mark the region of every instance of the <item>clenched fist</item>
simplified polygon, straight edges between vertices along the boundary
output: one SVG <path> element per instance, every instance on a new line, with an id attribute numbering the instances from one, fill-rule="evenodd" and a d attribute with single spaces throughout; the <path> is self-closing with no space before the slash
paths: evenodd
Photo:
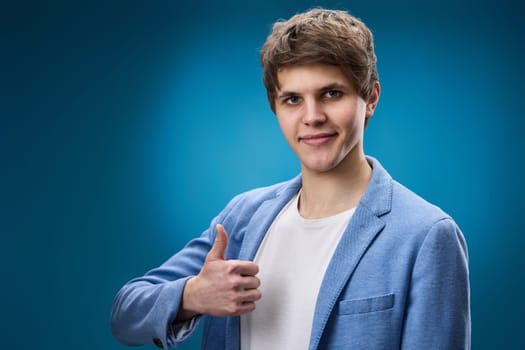
<path id="1" fill-rule="evenodd" d="M 228 236 L 223 226 L 219 224 L 215 227 L 217 232 L 214 244 L 208 254 L 201 270 L 197 276 L 190 278 L 187 282 L 184 290 L 182 304 L 178 314 L 177 320 L 185 320 L 199 314 L 207 314 L 220 317 L 225 316 L 236 316 L 248 313 L 255 309 L 255 302 L 261 298 L 261 294 L 258 288 L 260 284 L 259 279 L 255 276 L 258 272 L 258 265 L 250 261 L 230 260 L 225 260 L 225 254 L 228 242 Z"/>

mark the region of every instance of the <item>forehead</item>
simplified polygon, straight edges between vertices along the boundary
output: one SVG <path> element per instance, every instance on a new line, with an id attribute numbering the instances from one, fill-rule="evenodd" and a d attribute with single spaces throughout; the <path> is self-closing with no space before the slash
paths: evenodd
<path id="1" fill-rule="evenodd" d="M 277 91 L 295 91 L 299 92 L 303 91 L 321 89 L 326 86 L 336 84 L 338 85 L 352 87 L 352 83 L 339 67 L 331 65 L 315 63 L 317 64 L 310 64 L 286 66 L 279 69 L 277 73 L 277 76 L 279 84 Z"/>

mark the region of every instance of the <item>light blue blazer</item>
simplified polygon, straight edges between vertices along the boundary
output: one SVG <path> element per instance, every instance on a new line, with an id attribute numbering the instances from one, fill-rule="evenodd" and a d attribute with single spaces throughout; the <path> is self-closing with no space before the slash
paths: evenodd
<path id="1" fill-rule="evenodd" d="M 470 349 L 470 315 L 467 247 L 462 233 L 451 217 L 393 180 L 376 159 L 368 158 L 373 168 L 372 178 L 330 261 L 319 292 L 311 332 L 309 349 L 393 350 Z M 226 257 L 230 259 L 252 260 L 271 224 L 282 208 L 300 188 L 302 178 L 298 176 L 290 181 L 264 188 L 253 190 L 235 197 L 212 222 L 209 229 L 162 265 L 143 276 L 127 283 L 119 292 L 114 301 L 111 318 L 112 330 L 115 337 L 124 343 L 134 345 L 153 343 L 160 347 L 175 347 L 191 336 L 198 322 L 204 322 L 202 349 L 240 349 L 240 317 L 219 318 L 203 315 L 192 321 L 186 332 L 171 326 L 180 304 L 185 282 L 191 276 L 198 274 L 205 258 L 214 241 L 216 223 L 222 223 L 230 236 Z"/>

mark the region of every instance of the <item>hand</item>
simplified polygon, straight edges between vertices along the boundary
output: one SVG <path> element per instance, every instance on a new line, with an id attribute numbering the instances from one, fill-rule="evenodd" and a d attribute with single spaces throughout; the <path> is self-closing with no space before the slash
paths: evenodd
<path id="1" fill-rule="evenodd" d="M 184 291 L 182 304 L 177 319 L 188 319 L 198 314 L 207 314 L 218 317 L 227 316 L 236 316 L 248 313 L 255 309 L 255 302 L 261 298 L 261 294 L 258 288 L 260 284 L 259 279 L 255 276 L 258 272 L 258 265 L 250 261 L 230 260 L 225 260 L 225 254 L 228 242 L 228 236 L 223 226 L 218 224 L 216 228 L 217 233 L 214 244 L 206 257 L 203 267 L 198 275 L 189 279 L 186 284 Z"/>

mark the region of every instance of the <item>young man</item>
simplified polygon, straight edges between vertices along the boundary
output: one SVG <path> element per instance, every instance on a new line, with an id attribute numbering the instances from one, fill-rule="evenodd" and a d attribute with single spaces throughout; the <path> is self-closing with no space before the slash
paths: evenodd
<path id="1" fill-rule="evenodd" d="M 112 327 L 114 336 L 126 344 L 155 344 L 162 348 L 175 347 L 191 336 L 198 323 L 204 322 L 203 348 L 208 349 L 466 349 L 470 348 L 470 321 L 467 249 L 462 233 L 449 216 L 393 180 L 377 160 L 365 156 L 363 145 L 364 130 L 377 105 L 380 92 L 372 34 L 362 22 L 343 11 L 315 9 L 275 24 L 262 49 L 261 58 L 270 106 L 275 113 L 283 134 L 300 161 L 301 175 L 289 181 L 236 196 L 212 222 L 210 228 L 161 266 L 126 284 L 115 298 L 112 314 Z"/>

